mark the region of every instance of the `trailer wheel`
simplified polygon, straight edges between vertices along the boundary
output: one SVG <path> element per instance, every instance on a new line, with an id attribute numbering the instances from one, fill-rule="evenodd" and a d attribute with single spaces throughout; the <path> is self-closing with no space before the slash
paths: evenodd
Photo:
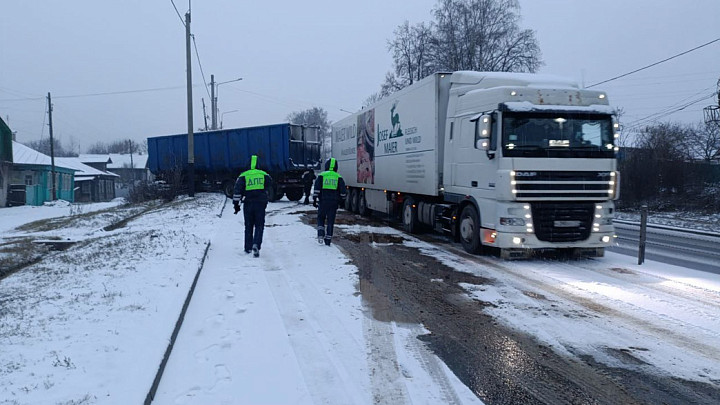
<path id="1" fill-rule="evenodd" d="M 417 208 L 415 205 L 414 199 L 410 197 L 406 197 L 403 205 L 402 218 L 402 222 L 404 227 L 406 231 L 413 234 L 419 232 L 419 225 L 417 213 Z"/>
<path id="2" fill-rule="evenodd" d="M 277 186 L 273 184 L 271 187 L 271 189 L 267 191 L 268 197 L 269 202 L 274 202 L 281 199 L 283 196 L 283 191 L 279 190 Z"/>
<path id="3" fill-rule="evenodd" d="M 354 214 L 359 212 L 359 190 L 357 189 L 353 189 L 350 194 L 350 198 L 351 210 Z"/>
<path id="4" fill-rule="evenodd" d="M 304 190 L 301 188 L 295 188 L 291 189 L 287 189 L 285 193 L 287 197 L 290 201 L 298 201 L 302 198 L 304 194 Z"/>
<path id="5" fill-rule="evenodd" d="M 480 237 L 480 225 L 479 216 L 474 206 L 468 204 L 462 211 L 460 218 L 459 228 L 460 240 L 462 245 L 466 252 L 473 254 L 477 254 L 481 252 L 482 248 Z"/>
<path id="6" fill-rule="evenodd" d="M 344 209 L 349 212 L 352 210 L 352 205 L 351 207 L 352 199 L 352 189 L 348 189 L 347 192 L 347 194 L 345 200 Z"/>
<path id="7" fill-rule="evenodd" d="M 233 198 L 235 181 L 234 179 L 227 179 L 223 184 L 223 191 L 227 198 Z"/>
<path id="8" fill-rule="evenodd" d="M 362 191 L 357 194 L 359 194 L 358 199 L 358 213 L 362 216 L 368 216 L 371 214 L 371 210 L 367 207 L 367 203 L 365 197 L 365 193 L 366 192 Z"/>

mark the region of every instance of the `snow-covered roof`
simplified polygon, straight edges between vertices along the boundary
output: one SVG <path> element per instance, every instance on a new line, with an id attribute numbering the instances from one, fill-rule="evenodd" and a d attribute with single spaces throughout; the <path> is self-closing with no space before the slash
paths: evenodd
<path id="1" fill-rule="evenodd" d="M 78 157 L 82 163 L 104 163 L 108 164 L 113 163 L 109 155 L 107 154 L 80 154 Z"/>
<path id="2" fill-rule="evenodd" d="M 52 164 L 51 157 L 37 151 L 16 141 L 12 141 L 13 153 L 13 163 L 16 164 L 39 165 L 49 166 Z M 69 169 L 73 169 L 73 168 L 57 161 L 62 158 L 55 158 L 55 164 L 57 167 L 61 167 Z"/>
<path id="3" fill-rule="evenodd" d="M 568 88 L 579 89 L 580 87 L 577 81 L 575 80 L 553 75 L 543 74 L 500 72 L 487 72 L 459 71 L 452 74 L 451 79 L 452 83 L 476 85 L 479 88 L 487 88 L 505 86 L 540 87 L 563 88 Z"/>
<path id="4" fill-rule="evenodd" d="M 108 169 L 136 168 L 144 169 L 146 166 L 148 158 L 148 154 L 109 154 L 112 163 L 108 164 Z"/>
<path id="5" fill-rule="evenodd" d="M 65 167 L 71 168 L 76 170 L 75 177 L 88 177 L 104 175 L 105 176 L 120 177 L 116 174 L 99 170 L 92 167 L 83 163 L 80 158 L 70 157 L 61 157 L 55 159 L 57 164 L 58 161 Z"/>

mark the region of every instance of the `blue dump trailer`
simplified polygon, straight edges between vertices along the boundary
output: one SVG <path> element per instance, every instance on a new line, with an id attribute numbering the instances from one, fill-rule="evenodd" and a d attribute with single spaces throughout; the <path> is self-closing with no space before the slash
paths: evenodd
<path id="1" fill-rule="evenodd" d="M 251 155 L 257 155 L 259 168 L 271 175 L 273 179 L 273 189 L 269 194 L 270 201 L 275 201 L 286 195 L 289 200 L 296 201 L 302 198 L 303 194 L 302 174 L 308 169 L 319 170 L 321 166 L 321 141 L 318 127 L 306 126 L 284 123 L 271 125 L 200 132 L 194 134 L 194 159 L 195 181 L 205 186 L 221 190 L 228 196 L 232 196 L 235 180 L 242 171 L 247 170 Z M 148 137 L 148 167 L 157 178 L 170 182 L 186 177 L 188 166 L 188 134 Z"/>

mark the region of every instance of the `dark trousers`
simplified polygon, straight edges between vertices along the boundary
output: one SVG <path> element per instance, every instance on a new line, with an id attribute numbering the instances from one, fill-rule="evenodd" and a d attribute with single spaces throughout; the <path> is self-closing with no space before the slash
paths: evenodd
<path id="1" fill-rule="evenodd" d="M 266 202 L 260 202 L 246 201 L 243 206 L 245 229 L 244 250 L 248 251 L 251 250 L 253 245 L 257 245 L 258 249 L 260 249 L 262 242 L 265 220 L 265 212 L 267 204 Z"/>
<path id="2" fill-rule="evenodd" d="M 307 204 L 309 202 L 309 198 L 311 193 L 312 187 L 312 185 L 305 185 L 304 188 L 305 200 L 303 201 Z"/>
<path id="3" fill-rule="evenodd" d="M 338 202 L 333 200 L 325 201 L 321 200 L 319 203 L 318 212 L 318 223 L 317 227 L 318 233 L 318 237 L 324 237 L 327 239 L 331 239 L 338 206 Z"/>

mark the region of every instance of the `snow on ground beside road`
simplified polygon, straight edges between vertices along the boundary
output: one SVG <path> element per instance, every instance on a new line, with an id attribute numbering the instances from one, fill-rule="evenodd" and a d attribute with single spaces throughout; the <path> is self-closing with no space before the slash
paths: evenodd
<path id="1" fill-rule="evenodd" d="M 125 199 L 119 198 L 109 202 L 81 204 L 72 204 L 66 201 L 62 200 L 47 203 L 42 206 L 22 206 L 0 209 L 0 235 L 6 236 L 10 231 L 19 226 L 31 222 L 46 219 L 66 216 L 70 216 L 93 212 L 118 206 L 125 203 Z"/>
<path id="2" fill-rule="evenodd" d="M 106 233 L 92 221 L 80 221 L 77 228 L 57 230 L 62 236 L 71 233 L 82 240 L 76 246 L 62 252 L 54 252 L 41 261 L 0 281 L 0 404 L 115 404 L 142 403 L 153 379 L 183 301 L 198 267 L 224 199 L 217 195 L 206 195 L 194 200 L 184 199 L 172 202 L 164 209 L 148 213 L 139 221 L 131 221 L 124 227 Z M 30 211 L 27 219 L 55 217 L 55 207 L 40 207 L 54 212 L 45 215 Z M 20 210 L 20 216 L 28 212 Z"/>

